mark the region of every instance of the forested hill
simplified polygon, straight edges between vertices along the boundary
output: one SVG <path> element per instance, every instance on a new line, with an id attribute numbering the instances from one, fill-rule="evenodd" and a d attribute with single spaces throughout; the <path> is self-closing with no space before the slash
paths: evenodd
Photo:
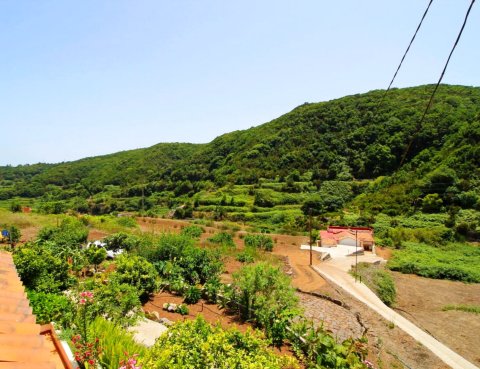
<path id="1" fill-rule="evenodd" d="M 218 137 L 208 144 L 191 144 L 177 143 L 159 144 L 149 148 L 134 150 L 58 164 L 42 164 L 0 167 L 0 200 L 15 197 L 39 197 L 54 190 L 61 190 L 65 199 L 77 196 L 86 198 L 102 191 L 108 185 L 120 187 L 125 196 L 134 196 L 141 187 L 151 193 L 169 190 L 193 194 L 208 185 L 218 187 L 227 184 L 255 184 L 261 178 L 280 180 L 293 174 L 301 176 L 309 172 L 312 181 L 368 179 L 391 175 L 399 169 L 402 157 L 413 136 L 412 145 L 406 156 L 404 171 L 411 173 L 423 167 L 423 175 L 441 165 L 451 168 L 457 177 L 471 180 L 479 178 L 480 138 L 480 87 L 441 85 L 429 113 L 416 135 L 418 123 L 434 86 L 428 85 L 391 90 L 382 104 L 378 106 L 384 91 L 378 90 L 320 103 L 307 103 L 270 122 L 247 130 L 231 132 Z"/>

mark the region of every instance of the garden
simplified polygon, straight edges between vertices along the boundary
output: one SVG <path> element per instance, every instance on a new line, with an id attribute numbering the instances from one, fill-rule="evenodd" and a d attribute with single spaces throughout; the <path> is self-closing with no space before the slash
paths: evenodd
<path id="1" fill-rule="evenodd" d="M 113 232 L 102 240 L 102 246 L 87 242 L 89 220 L 82 217 L 63 217 L 58 225 L 48 225 L 42 228 L 35 239 L 13 249 L 14 260 L 19 274 L 26 288 L 37 322 L 41 324 L 53 322 L 61 337 L 68 341 L 80 368 L 199 368 L 209 366 L 220 368 L 366 368 L 366 342 L 362 340 L 350 340 L 339 342 L 321 327 L 316 327 L 304 318 L 289 277 L 284 274 L 279 266 L 265 261 L 275 244 L 272 238 L 264 234 L 245 234 L 241 248 L 233 242 L 229 232 L 216 233 L 208 238 L 207 244 L 198 242 L 205 230 L 199 225 L 185 226 L 179 234 L 167 233 L 155 234 L 135 232 Z M 208 308 L 218 309 L 243 325 L 241 330 L 235 325 L 226 327 L 208 322 L 200 315 L 184 321 L 179 320 L 168 328 L 168 334 L 163 334 L 151 348 L 137 343 L 127 329 L 146 316 L 143 307 L 160 292 L 181 300 L 170 314 L 186 315 L 190 313 L 189 309 L 200 301 Z M 232 283 L 226 284 L 221 281 L 226 256 L 236 259 L 243 265 L 232 275 Z M 115 258 L 107 259 L 106 249 L 119 252 Z M 170 301 L 166 301 L 165 309 L 170 310 Z"/>

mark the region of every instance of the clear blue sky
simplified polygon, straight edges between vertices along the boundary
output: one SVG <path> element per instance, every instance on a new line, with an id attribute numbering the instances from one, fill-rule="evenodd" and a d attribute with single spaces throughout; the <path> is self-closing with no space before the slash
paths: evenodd
<path id="1" fill-rule="evenodd" d="M 0 0 L 0 125 L 2 136 L 0 147 L 0 165 L 65 161 L 152 145 L 161 142 L 185 142 L 204 143 L 223 133 L 246 128 L 267 122 L 305 102 L 317 102 L 386 87 L 427 5 L 427 0 L 365 1 L 293 1 L 275 0 L 209 1 L 114 0 L 50 1 Z M 404 87 L 436 82 L 461 24 L 470 0 L 436 0 L 394 85 Z M 462 39 L 450 63 L 444 83 L 480 86 L 480 4 L 475 4 Z"/>

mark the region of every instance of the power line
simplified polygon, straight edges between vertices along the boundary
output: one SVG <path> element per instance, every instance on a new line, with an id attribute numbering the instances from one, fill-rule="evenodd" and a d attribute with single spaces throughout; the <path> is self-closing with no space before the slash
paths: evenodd
<path id="1" fill-rule="evenodd" d="M 434 0 L 430 0 L 430 1 L 417 27 L 413 36 L 410 41 L 408 46 L 401 60 L 387 89 L 384 93 L 377 107 L 377 110 L 382 105 L 383 101 L 390 89 L 396 77 L 409 50 L 414 41 L 417 34 L 426 16 L 433 1 Z"/>
<path id="2" fill-rule="evenodd" d="M 416 129 L 410 140 L 408 145 L 405 151 L 400 163 L 400 168 L 404 162 L 409 151 L 412 145 L 414 140 L 421 128 L 426 115 L 431 107 L 433 99 L 440 84 L 443 78 L 451 57 L 460 39 L 464 29 L 469 16 L 471 10 L 476 0 L 472 0 L 465 16 L 464 21 L 457 37 L 448 57 L 441 74 L 439 79 L 430 97 L 429 101 L 419 122 L 416 127 Z"/>

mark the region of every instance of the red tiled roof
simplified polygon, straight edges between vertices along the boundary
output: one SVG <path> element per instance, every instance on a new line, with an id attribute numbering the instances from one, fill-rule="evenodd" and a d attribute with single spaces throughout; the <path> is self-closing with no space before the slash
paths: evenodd
<path id="1" fill-rule="evenodd" d="M 337 243 L 341 240 L 345 238 L 353 238 L 357 237 L 358 241 L 370 242 L 374 242 L 373 235 L 373 231 L 371 228 L 361 227 L 350 227 L 331 226 L 326 230 L 320 230 L 319 235 L 322 243 L 331 244 L 333 242 Z"/>
<path id="2" fill-rule="evenodd" d="M 0 252 L 0 369 L 59 369 L 58 365 L 55 364 L 54 355 L 61 356 L 65 352 L 60 353 L 58 349 L 53 351 L 47 347 L 45 338 L 41 334 L 41 326 L 36 323 L 36 319 L 29 304 L 24 287 L 17 273 L 11 254 L 4 252 Z M 68 364 L 62 368 L 72 368 Z"/>

